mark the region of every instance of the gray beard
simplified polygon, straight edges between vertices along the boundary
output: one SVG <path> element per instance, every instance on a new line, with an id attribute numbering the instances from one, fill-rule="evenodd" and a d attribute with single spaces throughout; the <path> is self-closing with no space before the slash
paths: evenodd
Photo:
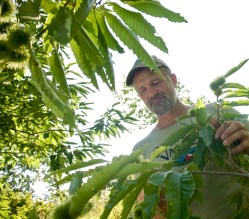
<path id="1" fill-rule="evenodd" d="M 171 111 L 173 108 L 176 102 L 176 97 L 175 95 L 170 97 L 165 93 L 157 93 L 156 95 L 149 100 L 149 108 L 152 112 L 153 113 L 157 115 L 162 115 Z M 153 99 L 157 99 L 160 98 L 160 102 L 158 103 L 153 103 Z"/>

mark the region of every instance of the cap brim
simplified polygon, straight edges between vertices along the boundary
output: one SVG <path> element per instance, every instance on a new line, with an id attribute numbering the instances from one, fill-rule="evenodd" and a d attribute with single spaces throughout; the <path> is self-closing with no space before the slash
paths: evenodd
<path id="1" fill-rule="evenodd" d="M 131 86 L 132 84 L 135 73 L 140 69 L 145 68 L 144 66 L 142 67 L 138 67 L 131 70 L 128 74 L 126 80 L 126 84 L 127 86 Z"/>
<path id="2" fill-rule="evenodd" d="M 137 71 L 144 68 L 149 68 L 146 66 L 142 66 L 135 68 L 130 71 L 127 76 L 126 80 L 126 84 L 127 86 L 131 86 L 133 81 L 134 76 Z M 158 69 L 160 67 L 164 67 L 168 68 L 168 66 L 161 64 L 157 65 Z"/>

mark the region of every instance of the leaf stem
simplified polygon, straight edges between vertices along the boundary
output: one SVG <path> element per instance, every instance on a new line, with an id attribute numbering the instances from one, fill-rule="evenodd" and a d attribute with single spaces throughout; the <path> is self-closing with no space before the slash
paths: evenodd
<path id="1" fill-rule="evenodd" d="M 229 172 L 209 171 L 191 171 L 192 174 L 198 174 L 213 175 L 220 175 L 235 176 L 249 178 L 249 173 L 243 173 Z"/>

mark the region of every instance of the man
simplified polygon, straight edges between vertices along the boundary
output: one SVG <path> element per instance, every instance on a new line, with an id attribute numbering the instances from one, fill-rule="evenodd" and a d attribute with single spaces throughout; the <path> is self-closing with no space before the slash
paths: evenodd
<path id="1" fill-rule="evenodd" d="M 137 60 L 127 76 L 126 81 L 126 86 L 133 86 L 138 95 L 145 104 L 148 109 L 157 116 L 157 122 L 150 134 L 134 146 L 134 150 L 144 146 L 144 145 L 148 145 L 143 154 L 145 158 L 149 159 L 151 154 L 157 148 L 162 145 L 166 138 L 179 129 L 181 126 L 177 121 L 178 117 L 186 114 L 191 110 L 192 106 L 185 104 L 178 98 L 176 90 L 177 82 L 177 77 L 171 71 L 164 61 L 160 60 L 156 56 L 152 56 L 153 59 L 160 71 L 160 73 L 156 73 L 152 71 L 139 59 Z M 205 179 L 203 191 L 204 195 L 204 199 L 202 203 L 194 202 L 191 207 L 192 215 L 211 219 L 233 218 L 233 216 L 236 212 L 236 206 L 230 206 L 228 198 L 233 194 L 241 189 L 239 184 L 234 183 L 230 177 L 220 177 L 209 175 L 204 175 Z M 248 132 L 249 122 L 247 126 L 237 121 L 227 121 L 219 127 L 215 119 L 211 123 L 217 129 L 215 137 L 222 140 L 225 147 L 237 142 L 236 147 L 231 149 L 231 154 L 248 153 L 249 149 L 249 136 Z M 156 161 L 166 161 L 171 159 L 173 154 L 173 149 L 169 149 L 156 158 Z M 216 107 L 212 104 L 206 105 L 207 113 L 211 115 L 216 113 Z M 207 170 L 214 170 L 212 164 L 205 169 Z M 165 204 L 163 199 L 159 202 L 159 206 Z M 165 210 L 165 206 L 160 207 Z"/>

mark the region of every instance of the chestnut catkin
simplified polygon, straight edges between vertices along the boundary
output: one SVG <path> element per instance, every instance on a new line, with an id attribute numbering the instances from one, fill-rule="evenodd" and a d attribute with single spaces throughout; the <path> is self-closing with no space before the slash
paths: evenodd
<path id="1" fill-rule="evenodd" d="M 0 34 L 6 34 L 7 33 L 7 29 L 12 25 L 14 25 L 10 22 L 0 22 Z"/>
<path id="2" fill-rule="evenodd" d="M 7 37 L 8 41 L 9 47 L 13 49 L 18 49 L 22 46 L 28 46 L 30 42 L 30 33 L 22 27 L 12 26 L 13 27 L 9 28 Z"/>
<path id="3" fill-rule="evenodd" d="M 10 61 L 17 62 L 22 62 L 28 60 L 28 54 L 27 50 L 26 52 L 23 50 L 14 50 L 9 53 Z"/>
<path id="4" fill-rule="evenodd" d="M 57 206 L 54 210 L 52 214 L 52 218 L 55 219 L 69 219 L 73 218 L 69 215 L 69 208 L 70 202 L 65 202 L 64 204 Z"/>
<path id="5" fill-rule="evenodd" d="M 6 64 L 8 69 L 22 69 L 25 65 L 29 64 L 28 63 L 30 55 L 28 49 L 24 47 L 24 48 L 17 50 L 10 50 L 8 53 L 8 59 Z"/>
<path id="6" fill-rule="evenodd" d="M 15 9 L 14 5 L 11 0 L 2 0 L 0 6 L 1 6 L 0 15 L 0 21 L 6 21 L 10 19 L 14 13 L 14 7 Z"/>

